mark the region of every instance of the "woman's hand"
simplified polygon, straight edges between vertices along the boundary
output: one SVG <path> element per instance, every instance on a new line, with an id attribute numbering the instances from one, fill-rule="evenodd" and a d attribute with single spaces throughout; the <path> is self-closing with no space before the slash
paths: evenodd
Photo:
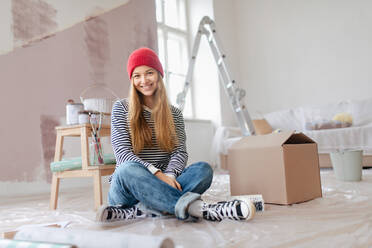
<path id="1" fill-rule="evenodd" d="M 182 189 L 180 185 L 176 180 L 176 179 L 170 177 L 163 173 L 164 172 L 159 171 L 155 173 L 155 176 L 160 179 L 160 180 L 177 189 L 181 191 L 182 191 Z"/>

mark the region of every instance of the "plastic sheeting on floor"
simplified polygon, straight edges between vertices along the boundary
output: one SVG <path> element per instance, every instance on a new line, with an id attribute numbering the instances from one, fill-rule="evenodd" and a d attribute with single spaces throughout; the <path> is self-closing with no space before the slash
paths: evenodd
<path id="1" fill-rule="evenodd" d="M 144 220 L 132 221 L 119 226 L 103 227 L 96 225 L 94 221 L 95 215 L 93 208 L 93 190 L 89 188 L 81 188 L 65 190 L 60 194 L 58 209 L 54 211 L 49 211 L 49 194 L 33 195 L 18 197 L 2 197 L 0 207 L 0 232 L 12 230 L 22 225 L 72 221 L 68 228 L 72 228 L 92 230 L 102 230 L 102 232 L 121 232 L 157 236 L 166 236 L 171 238 L 178 247 L 338 247 L 372 247 L 372 169 L 369 170 L 363 170 L 363 180 L 359 182 L 345 182 L 337 180 L 332 170 L 321 170 L 321 176 L 323 197 L 307 202 L 288 206 L 270 205 L 265 205 L 265 212 L 259 212 L 254 219 L 248 222 L 239 222 L 227 220 L 218 223 L 203 221 L 195 223 L 183 222 L 173 218 L 149 218 Z M 219 171 L 215 176 L 212 186 L 203 197 L 208 202 L 223 200 L 229 197 L 229 176 Z M 104 184 L 104 192 L 107 192 L 108 185 Z M 68 183 L 67 179 L 61 183 Z"/>

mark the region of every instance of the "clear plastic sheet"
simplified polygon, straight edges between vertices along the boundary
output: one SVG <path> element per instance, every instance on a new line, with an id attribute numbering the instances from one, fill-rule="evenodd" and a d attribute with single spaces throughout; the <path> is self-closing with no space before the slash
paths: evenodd
<path id="1" fill-rule="evenodd" d="M 125 223 L 119 226 L 101 227 L 94 223 L 95 213 L 93 209 L 93 195 L 92 188 L 80 188 L 65 190 L 60 195 L 58 209 L 54 211 L 49 211 L 49 194 L 31 195 L 20 197 L 2 197 L 0 207 L 0 232 L 13 230 L 22 225 L 71 221 L 71 224 L 66 228 L 77 228 L 81 229 L 110 231 L 159 236 L 168 236 L 174 241 L 177 247 L 338 247 L 372 247 L 372 169 L 363 171 L 363 180 L 359 182 L 345 182 L 337 180 L 332 170 L 321 170 L 321 176 L 323 197 L 304 203 L 287 206 L 272 205 L 266 204 L 264 212 L 259 212 L 254 219 L 248 222 L 240 222 L 225 220 L 219 223 L 204 221 L 194 223 L 180 221 L 174 218 L 152 218 Z M 229 175 L 220 171 L 215 173 L 213 184 L 203 197 L 208 202 L 223 200 L 229 197 Z M 108 191 L 108 185 L 104 183 L 104 193 Z M 62 183 L 68 183 L 67 179 Z"/>

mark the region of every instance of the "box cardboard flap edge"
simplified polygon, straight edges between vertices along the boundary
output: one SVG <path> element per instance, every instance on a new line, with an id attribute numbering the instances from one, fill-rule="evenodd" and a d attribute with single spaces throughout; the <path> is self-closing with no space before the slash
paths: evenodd
<path id="1" fill-rule="evenodd" d="M 292 132 L 291 136 L 287 139 L 286 140 L 283 144 L 300 144 L 315 143 L 316 145 L 316 142 L 304 134 L 302 133 L 296 133 Z"/>
<path id="2" fill-rule="evenodd" d="M 285 131 L 285 132 L 265 134 L 265 135 L 244 136 L 232 145 L 229 149 L 235 149 L 258 148 L 275 147 L 287 144 L 296 144 L 313 143 L 317 143 L 303 133 L 297 133 L 294 131 Z"/>
<path id="3" fill-rule="evenodd" d="M 287 140 L 291 138 L 291 137 L 294 133 L 294 131 L 285 131 L 287 132 L 273 133 L 262 135 L 245 136 L 243 137 L 232 145 L 229 149 L 229 150 L 234 149 L 245 149 L 249 148 L 251 149 L 271 147 L 275 147 L 280 146 L 287 142 Z"/>

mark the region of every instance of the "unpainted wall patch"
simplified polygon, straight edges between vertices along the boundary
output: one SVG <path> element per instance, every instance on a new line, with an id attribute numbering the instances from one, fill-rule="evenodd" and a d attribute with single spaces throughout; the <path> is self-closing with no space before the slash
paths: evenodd
<path id="1" fill-rule="evenodd" d="M 51 182 L 52 174 L 51 170 L 50 169 L 50 164 L 54 159 L 55 148 L 56 142 L 56 134 L 55 127 L 60 125 L 59 117 L 46 115 L 41 115 L 40 118 L 41 139 L 42 145 L 42 150 L 43 162 L 44 168 L 46 172 L 45 174 L 47 182 Z"/>
<path id="2" fill-rule="evenodd" d="M 101 17 L 95 16 L 97 17 L 88 17 L 84 25 L 85 35 L 85 45 L 92 71 L 91 72 L 92 83 L 105 83 L 105 69 L 107 65 L 110 58 L 110 50 L 109 39 L 108 26 L 106 22 Z"/>
<path id="3" fill-rule="evenodd" d="M 58 26 L 55 20 L 57 12 L 51 5 L 40 0 L 12 0 L 11 4 L 12 18 L 13 21 L 12 25 L 13 37 L 15 46 L 25 46 L 29 45 L 37 40 L 40 40 L 48 38 L 51 36 L 51 32 L 56 30 Z"/>

